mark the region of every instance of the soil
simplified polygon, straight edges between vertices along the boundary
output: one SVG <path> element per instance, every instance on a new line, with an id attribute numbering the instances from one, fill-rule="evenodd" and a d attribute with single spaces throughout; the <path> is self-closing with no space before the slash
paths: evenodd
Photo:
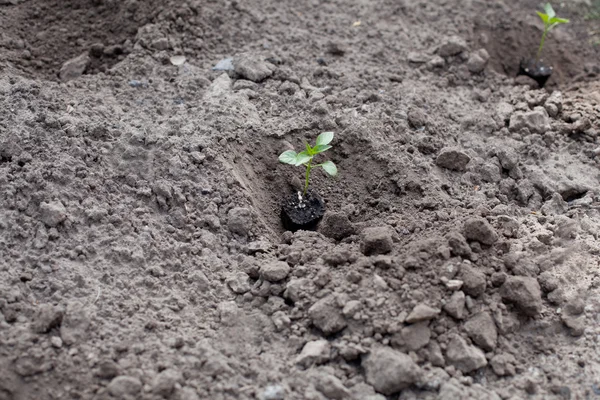
<path id="1" fill-rule="evenodd" d="M 313 230 L 321 220 L 325 212 L 325 204 L 318 194 L 308 191 L 304 197 L 300 197 L 302 192 L 297 192 L 287 196 L 283 201 L 281 213 L 281 218 L 284 229 L 294 232 L 301 230 Z"/>
<path id="2" fill-rule="evenodd" d="M 520 60 L 536 50 L 541 28 L 533 1 L 310 1 L 82 1 L 0 0 L 0 393 L 0 400 L 93 399 L 166 399 L 361 399 L 593 399 L 600 395 L 600 155 L 600 51 L 587 40 L 599 22 L 585 19 L 584 6 L 556 11 L 573 21 L 552 31 L 545 43 L 544 58 L 555 70 L 544 90 L 528 77 L 515 78 Z M 328 205 L 317 231 L 286 232 L 280 221 L 280 197 L 297 187 L 301 172 L 278 162 L 280 152 L 314 140 L 323 130 L 336 132 L 328 157 L 338 166 L 339 179 L 315 173 L 310 183 Z M 171 56 L 185 56 L 187 62 L 173 66 Z"/>

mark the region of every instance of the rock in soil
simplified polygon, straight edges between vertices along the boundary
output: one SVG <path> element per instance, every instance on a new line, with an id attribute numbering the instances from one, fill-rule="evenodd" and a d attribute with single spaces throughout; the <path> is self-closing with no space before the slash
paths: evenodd
<path id="1" fill-rule="evenodd" d="M 487 365 L 487 360 L 484 353 L 477 347 L 468 345 L 464 339 L 458 335 L 454 335 L 448 344 L 446 352 L 446 361 L 464 373 L 468 373 Z"/>
<path id="2" fill-rule="evenodd" d="M 529 277 L 515 276 L 509 276 L 501 287 L 500 292 L 503 300 L 513 304 L 525 315 L 535 317 L 542 311 L 542 302 L 540 286 L 537 280 Z"/>
<path id="3" fill-rule="evenodd" d="M 362 233 L 361 238 L 362 236 L 361 250 L 365 255 L 381 254 L 385 254 L 392 251 L 393 245 L 391 230 L 387 227 L 371 227 L 365 229 Z"/>
<path id="4" fill-rule="evenodd" d="M 408 355 L 392 349 L 388 347 L 378 347 L 362 360 L 362 367 L 365 369 L 367 382 L 372 385 L 376 391 L 385 395 L 391 395 L 411 386 L 419 380 L 422 374 L 421 370 Z"/>
<path id="5" fill-rule="evenodd" d="M 470 160 L 470 157 L 464 152 L 458 149 L 452 148 L 443 148 L 436 159 L 436 164 L 441 167 L 452 170 L 459 171 L 464 171 L 466 167 Z"/>

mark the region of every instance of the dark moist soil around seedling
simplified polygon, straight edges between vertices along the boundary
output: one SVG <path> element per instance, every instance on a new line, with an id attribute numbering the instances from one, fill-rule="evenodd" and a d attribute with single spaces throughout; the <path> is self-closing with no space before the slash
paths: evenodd
<path id="1" fill-rule="evenodd" d="M 529 59 L 522 59 L 519 66 L 519 70 L 518 75 L 525 75 L 530 77 L 535 80 L 538 84 L 540 88 L 543 87 L 552 74 L 553 70 L 551 66 L 545 64 L 543 60 Z"/>
<path id="2" fill-rule="evenodd" d="M 301 198 L 298 191 L 287 196 L 282 203 L 281 218 L 284 228 L 290 231 L 307 230 L 311 230 L 315 229 L 318 223 L 323 217 L 325 210 L 325 205 L 321 197 L 312 191 L 308 191 L 306 195 Z"/>

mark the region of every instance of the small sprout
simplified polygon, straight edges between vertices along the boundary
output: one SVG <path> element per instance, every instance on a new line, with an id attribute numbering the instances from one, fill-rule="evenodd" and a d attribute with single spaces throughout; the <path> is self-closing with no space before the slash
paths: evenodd
<path id="1" fill-rule="evenodd" d="M 544 29 L 540 44 L 537 53 L 536 60 L 539 62 L 542 51 L 546 36 L 548 32 L 558 25 L 563 24 L 569 23 L 569 19 L 559 18 L 557 17 L 555 12 L 550 3 L 545 3 L 544 8 L 545 13 L 538 11 L 536 12 L 542 20 L 544 24 Z"/>
<path id="2" fill-rule="evenodd" d="M 310 173 L 313 168 L 320 167 L 328 174 L 331 176 L 337 176 L 337 166 L 331 161 L 327 161 L 320 164 L 312 164 L 314 157 L 332 147 L 329 143 L 333 140 L 334 134 L 333 132 L 324 132 L 317 137 L 315 145 L 311 147 L 308 143 L 305 143 L 305 150 L 297 154 L 294 150 L 288 150 L 282 153 L 279 157 L 280 162 L 296 166 L 304 165 L 306 169 L 305 176 L 305 183 L 303 195 L 306 195 L 309 184 Z"/>

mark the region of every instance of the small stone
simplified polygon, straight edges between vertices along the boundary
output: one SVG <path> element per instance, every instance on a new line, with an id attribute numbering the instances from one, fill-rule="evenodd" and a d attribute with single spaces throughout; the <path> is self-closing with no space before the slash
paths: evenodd
<path id="1" fill-rule="evenodd" d="M 452 280 L 447 281 L 445 285 L 449 290 L 454 291 L 460 290 L 463 284 L 463 281 L 459 280 L 452 279 Z"/>
<path id="2" fill-rule="evenodd" d="M 454 334 L 451 339 L 447 347 L 446 354 L 446 360 L 464 373 L 468 373 L 487 365 L 487 360 L 484 353 L 477 347 L 468 345 L 464 339 L 458 335 Z"/>
<path id="3" fill-rule="evenodd" d="M 285 390 L 282 386 L 278 385 L 269 385 L 271 386 L 267 386 L 261 395 L 261 400 L 285 400 Z"/>
<path id="4" fill-rule="evenodd" d="M 77 302 L 73 302 L 68 305 L 60 327 L 60 334 L 64 343 L 68 345 L 72 345 L 79 342 L 83 342 L 87 338 L 87 333 L 90 323 L 90 318 L 88 312 L 84 306 Z"/>
<path id="5" fill-rule="evenodd" d="M 228 227 L 231 232 L 237 234 L 241 236 L 247 236 L 252 228 L 253 221 L 251 211 L 247 208 L 237 207 L 232 209 L 228 213 Z"/>
<path id="6" fill-rule="evenodd" d="M 91 60 L 87 52 L 80 55 L 65 62 L 60 69 L 59 74 L 60 79 L 64 82 L 75 79 L 79 77 L 84 73 L 88 66 Z"/>
<path id="7" fill-rule="evenodd" d="M 470 55 L 467 64 L 467 68 L 470 72 L 474 73 L 478 73 L 482 72 L 485 68 L 489 60 L 489 56 L 488 52 L 484 49 L 480 49 Z"/>
<path id="8" fill-rule="evenodd" d="M 152 392 L 158 395 L 163 397 L 167 397 L 171 396 L 174 392 L 177 384 L 183 381 L 183 377 L 180 372 L 170 368 L 162 371 L 157 375 L 153 382 L 152 387 Z"/>
<path id="9" fill-rule="evenodd" d="M 327 211 L 319 227 L 319 230 L 324 236 L 332 238 L 336 240 L 341 240 L 355 233 L 354 227 L 345 213 L 339 213 Z"/>
<path id="10" fill-rule="evenodd" d="M 483 244 L 488 245 L 493 245 L 498 239 L 498 235 L 494 229 L 485 218 L 470 218 L 465 222 L 464 227 L 464 232 L 466 239 L 471 240 L 477 241 Z"/>
<path id="11" fill-rule="evenodd" d="M 485 312 L 481 312 L 476 314 L 467 321 L 464 326 L 465 330 L 473 342 L 486 351 L 491 351 L 495 349 L 498 335 L 495 323 L 489 313 Z"/>
<path id="12" fill-rule="evenodd" d="M 427 64 L 427 68 L 431 70 L 444 67 L 446 63 L 445 59 L 438 55 L 434 55 L 431 59 Z"/>
<path id="13" fill-rule="evenodd" d="M 308 313 L 309 317 L 314 325 L 322 331 L 326 335 L 328 335 L 339 332 L 347 326 L 347 322 L 340 311 L 336 301 L 334 297 L 330 295 L 318 301 L 309 308 Z"/>
<path id="14" fill-rule="evenodd" d="M 500 294 L 503 300 L 512 303 L 522 312 L 528 316 L 536 316 L 542 311 L 542 302 L 540 286 L 536 279 L 528 277 L 516 276 L 508 276 L 506 281 L 500 289 Z"/>
<path id="15" fill-rule="evenodd" d="M 58 348 L 62 348 L 63 344 L 63 342 L 61 338 L 57 336 L 53 336 L 51 339 L 51 343 L 53 347 Z"/>
<path id="16" fill-rule="evenodd" d="M 468 49 L 465 41 L 463 38 L 456 36 L 451 36 L 446 39 L 439 49 L 438 53 L 441 57 L 445 57 L 454 56 L 459 54 Z"/>
<path id="17" fill-rule="evenodd" d="M 531 133 L 543 134 L 549 130 L 550 130 L 550 126 L 546 110 L 540 107 L 536 107 L 533 111 L 523 112 L 517 112 L 511 115 L 509 126 L 509 130 L 513 132 L 518 132 L 525 128 Z"/>
<path id="18" fill-rule="evenodd" d="M 460 232 L 456 231 L 451 231 L 446 237 L 449 246 L 453 254 L 459 256 L 466 258 L 470 258 L 472 254 L 472 251 L 465 238 Z"/>
<path id="19" fill-rule="evenodd" d="M 234 57 L 233 62 L 235 72 L 242 78 L 255 82 L 261 82 L 272 75 L 276 68 L 274 65 L 264 60 L 259 56 L 247 53 L 244 53 Z"/>
<path id="20" fill-rule="evenodd" d="M 563 323 L 569 330 L 569 334 L 574 337 L 582 336 L 585 332 L 586 325 L 585 316 L 576 316 L 568 314 L 564 314 L 560 317 Z"/>
<path id="21" fill-rule="evenodd" d="M 327 53 L 328 53 L 335 56 L 344 56 L 347 51 L 345 44 L 342 42 L 328 42 L 327 47 Z"/>
<path id="22" fill-rule="evenodd" d="M 370 227 L 365 229 L 362 233 L 361 251 L 366 255 L 383 254 L 391 252 L 393 247 L 392 235 L 391 230 L 387 227 Z"/>
<path id="23" fill-rule="evenodd" d="M 101 379 L 111 379 L 119 375 L 120 370 L 118 364 L 112 360 L 103 360 L 98 363 L 97 369 L 94 374 Z"/>
<path id="24" fill-rule="evenodd" d="M 211 69 L 214 71 L 234 71 L 233 58 L 226 58 L 221 60 Z"/>
<path id="25" fill-rule="evenodd" d="M 251 290 L 248 273 L 240 272 L 236 272 L 227 279 L 226 282 L 229 287 L 234 293 L 239 294 L 243 294 Z"/>
<path id="26" fill-rule="evenodd" d="M 288 275 L 291 269 L 287 263 L 283 261 L 273 261 L 269 263 L 264 265 L 260 269 L 260 276 L 265 280 L 272 282 L 276 282 L 285 279 Z"/>
<path id="27" fill-rule="evenodd" d="M 547 293 L 551 292 L 557 289 L 559 285 L 559 280 L 548 271 L 545 271 L 538 276 L 538 282 L 542 290 Z"/>
<path id="28" fill-rule="evenodd" d="M 320 339 L 315 341 L 307 342 L 304 346 L 300 354 L 296 358 L 295 362 L 300 366 L 305 368 L 309 368 L 310 366 L 322 364 L 328 361 L 330 358 L 331 347 L 328 341 L 324 339 Z"/>
<path id="29" fill-rule="evenodd" d="M 110 383 L 107 388 L 108 392 L 113 396 L 117 398 L 124 398 L 128 396 L 135 396 L 140 394 L 142 388 L 142 384 L 140 380 L 136 378 L 129 376 L 118 376 L 113 379 Z"/>
<path id="30" fill-rule="evenodd" d="M 361 309 L 362 305 L 361 301 L 355 300 L 351 300 L 346 303 L 342 311 L 342 314 L 347 317 L 351 317 L 355 315 Z"/>
<path id="31" fill-rule="evenodd" d="M 48 333 L 52 329 L 56 327 L 60 326 L 63 318 L 63 311 L 60 309 L 50 304 L 45 304 L 38 307 L 33 317 L 33 321 L 31 327 L 34 332 L 39 333 Z"/>
<path id="32" fill-rule="evenodd" d="M 63 204 L 59 201 L 53 201 L 48 203 L 44 202 L 40 204 L 40 220 L 50 227 L 54 227 L 62 222 L 67 219 L 67 211 Z"/>
<path id="33" fill-rule="evenodd" d="M 463 264 L 461 268 L 460 276 L 463 283 L 462 290 L 468 295 L 473 297 L 477 297 L 481 295 L 485 292 L 486 286 L 486 277 L 484 273 L 475 269 L 469 265 Z"/>
<path id="34" fill-rule="evenodd" d="M 404 344 L 409 351 L 416 351 L 424 347 L 429 343 L 431 336 L 431 331 L 428 326 L 428 322 L 426 321 L 424 322 L 418 323 L 407 326 L 402 329 L 401 333 L 401 337 Z"/>
<path id="35" fill-rule="evenodd" d="M 224 301 L 219 303 L 217 307 L 219 314 L 220 319 L 223 324 L 227 326 L 234 326 L 237 322 L 238 317 L 239 313 L 239 309 L 237 305 L 234 301 Z"/>
<path id="36" fill-rule="evenodd" d="M 376 391 L 385 395 L 391 395 L 400 391 L 419 381 L 422 374 L 420 367 L 416 365 L 412 358 L 405 354 L 387 347 L 378 347 L 371 351 L 369 355 L 363 359 L 362 365 L 365 370 L 366 380 Z"/>
<path id="37" fill-rule="evenodd" d="M 433 319 L 439 315 L 440 310 L 432 308 L 422 303 L 414 307 L 414 308 L 411 312 L 406 319 L 406 323 L 414 323 L 427 320 Z"/>
<path id="38" fill-rule="evenodd" d="M 490 364 L 495 374 L 499 376 L 513 376 L 516 374 L 515 365 L 517 362 L 516 358 L 510 353 L 501 353 L 496 355 L 490 360 Z"/>
<path id="39" fill-rule="evenodd" d="M 466 297 L 463 291 L 456 291 L 450 298 L 448 302 L 444 305 L 443 310 L 454 318 L 459 319 L 463 319 L 465 316 L 465 301 Z"/>
<path id="40" fill-rule="evenodd" d="M 436 159 L 436 165 L 440 167 L 456 171 L 464 171 L 466 167 L 470 160 L 470 157 L 464 152 L 458 149 L 454 148 L 443 148 Z"/>
<path id="41" fill-rule="evenodd" d="M 330 374 L 318 374 L 316 381 L 315 386 L 317 390 L 325 395 L 328 399 L 337 400 L 342 400 L 350 398 L 351 396 L 350 392 L 338 378 Z"/>
<path id="42" fill-rule="evenodd" d="M 426 113 L 420 108 L 414 108 L 414 107 L 408 110 L 407 119 L 411 127 L 416 128 L 414 129 L 419 129 L 427 125 L 428 118 Z"/>
<path id="43" fill-rule="evenodd" d="M 151 47 L 157 50 L 166 50 L 169 48 L 169 44 L 168 39 L 163 37 L 155 40 L 151 43 Z"/>

